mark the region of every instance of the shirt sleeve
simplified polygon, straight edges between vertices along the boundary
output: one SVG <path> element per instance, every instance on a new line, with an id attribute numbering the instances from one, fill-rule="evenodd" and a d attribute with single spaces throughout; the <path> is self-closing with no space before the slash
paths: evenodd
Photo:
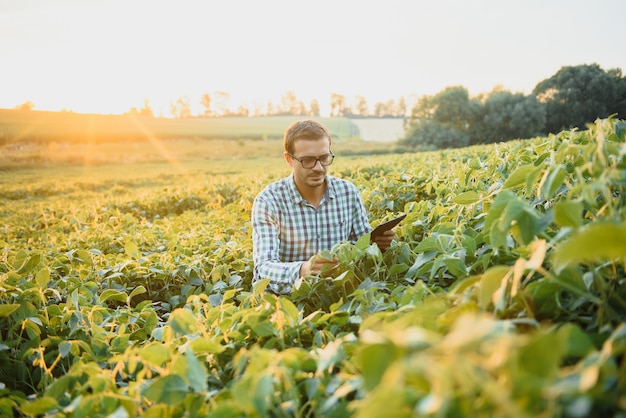
<path id="1" fill-rule="evenodd" d="M 279 251 L 280 227 L 275 209 L 261 197 L 257 197 L 253 203 L 252 216 L 253 257 L 254 265 L 254 281 L 270 278 L 269 289 L 278 294 L 287 294 L 291 293 L 292 288 L 299 275 L 300 268 L 304 261 L 288 262 L 281 262 L 279 256 Z"/>
<path id="2" fill-rule="evenodd" d="M 368 213 L 365 207 L 362 199 L 358 191 L 354 185 L 353 191 L 354 195 L 353 197 L 354 201 L 352 219 L 353 219 L 352 232 L 348 240 L 354 243 L 362 236 L 367 233 L 371 232 L 373 228 L 371 226 L 369 222 L 369 218 Z"/>

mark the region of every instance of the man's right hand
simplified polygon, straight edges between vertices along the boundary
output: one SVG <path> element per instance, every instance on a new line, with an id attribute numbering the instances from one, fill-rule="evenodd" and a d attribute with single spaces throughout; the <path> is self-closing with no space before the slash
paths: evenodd
<path id="1" fill-rule="evenodd" d="M 333 257 L 333 259 L 328 259 L 319 255 L 315 255 L 308 260 L 303 263 L 300 269 L 300 277 L 313 276 L 325 276 L 329 272 L 335 268 L 339 266 L 339 261 L 337 257 Z"/>

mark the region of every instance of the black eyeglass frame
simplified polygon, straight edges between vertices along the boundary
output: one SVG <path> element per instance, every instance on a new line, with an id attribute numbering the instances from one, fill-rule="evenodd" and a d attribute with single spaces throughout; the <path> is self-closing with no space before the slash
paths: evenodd
<path id="1" fill-rule="evenodd" d="M 319 161 L 321 165 L 325 167 L 330 165 L 333 163 L 335 155 L 334 153 L 330 152 L 331 153 L 320 157 L 316 157 L 314 162 L 313 163 L 310 167 L 305 167 L 303 160 L 312 159 L 315 157 L 305 157 L 301 159 L 297 157 L 290 153 L 287 153 L 290 157 L 300 162 L 303 168 L 306 169 L 310 169 L 315 167 L 318 161 Z M 323 158 L 328 158 L 331 160 L 325 164 L 322 161 Z"/>

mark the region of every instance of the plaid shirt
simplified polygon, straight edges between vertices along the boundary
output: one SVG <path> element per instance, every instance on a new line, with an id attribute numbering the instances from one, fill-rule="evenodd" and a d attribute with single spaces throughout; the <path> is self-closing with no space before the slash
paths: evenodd
<path id="1" fill-rule="evenodd" d="M 270 279 L 269 288 L 279 294 L 290 293 L 293 285 L 299 276 L 299 271 L 302 263 L 321 251 L 330 250 L 335 244 L 345 241 L 355 242 L 361 236 L 371 231 L 367 213 L 357 188 L 351 182 L 326 175 L 326 192 L 317 209 L 312 205 L 303 199 L 296 187 L 293 174 L 266 187 L 255 199 L 252 210 L 254 281 L 266 278 Z"/>

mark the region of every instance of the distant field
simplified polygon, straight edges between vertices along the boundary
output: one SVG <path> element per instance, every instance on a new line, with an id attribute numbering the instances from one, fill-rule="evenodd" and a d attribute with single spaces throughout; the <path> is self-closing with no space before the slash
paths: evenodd
<path id="1" fill-rule="evenodd" d="M 66 112 L 49 112 L 0 109 L 0 170 L 62 165 L 90 166 L 107 164 L 152 163 L 175 161 L 188 163 L 219 159 L 266 158 L 281 157 L 283 131 L 293 122 L 306 117 L 300 116 L 209 118 L 183 119 L 150 118 L 125 115 L 91 115 Z M 333 137 L 333 151 L 339 156 L 377 154 L 390 152 L 389 144 L 402 136 L 402 119 L 351 119 L 340 117 L 324 118 L 318 117 L 329 129 Z"/>
<path id="2" fill-rule="evenodd" d="M 185 167 L 200 166 L 210 163 L 215 165 L 218 161 L 224 166 L 219 170 L 238 171 L 245 165 L 249 165 L 253 161 L 276 161 L 282 165 L 282 151 L 283 147 L 281 139 L 256 140 L 252 139 L 203 139 L 199 138 L 181 139 L 165 139 L 151 138 L 140 141 L 78 142 L 72 143 L 52 141 L 42 142 L 0 143 L 0 171 L 48 167 L 91 166 L 127 167 L 134 164 L 154 163 L 158 164 L 174 162 Z M 341 138 L 334 141 L 332 148 L 334 153 L 340 157 L 371 155 L 391 152 L 388 143 L 367 141 L 356 138 Z"/>
<path id="3" fill-rule="evenodd" d="M 391 118 L 386 118 L 382 119 L 378 118 L 373 118 L 369 119 L 350 119 L 359 129 L 359 137 L 366 141 L 387 142 L 394 142 L 404 136 L 404 126 L 403 128 L 404 119 Z"/>
<path id="4" fill-rule="evenodd" d="M 146 140 L 151 138 L 170 139 L 192 138 L 213 139 L 282 139 L 285 128 L 294 121 L 306 118 L 305 116 L 232 117 L 222 118 L 203 118 L 181 119 L 154 118 L 126 115 L 102 115 L 80 114 L 69 112 L 53 112 L 0 109 L 0 144 L 31 142 L 82 142 L 86 143 L 101 142 Z M 403 119 L 351 119 L 340 117 L 314 117 L 328 127 L 335 138 L 340 139 L 357 137 L 370 142 L 393 142 L 404 135 Z"/>
<path id="5" fill-rule="evenodd" d="M 125 115 L 99 115 L 79 114 L 68 112 L 52 112 L 0 109 L 0 143 L 41 142 L 82 142 L 87 143 L 113 141 L 145 140 L 151 138 L 170 139 L 191 138 L 214 139 L 275 139 L 282 138 L 285 128 L 294 121 L 306 118 L 302 116 L 290 116 L 207 118 L 179 119 L 153 118 Z M 314 117 L 329 128 L 334 137 L 339 139 L 357 136 L 358 129 L 348 118 L 334 118 Z"/>

